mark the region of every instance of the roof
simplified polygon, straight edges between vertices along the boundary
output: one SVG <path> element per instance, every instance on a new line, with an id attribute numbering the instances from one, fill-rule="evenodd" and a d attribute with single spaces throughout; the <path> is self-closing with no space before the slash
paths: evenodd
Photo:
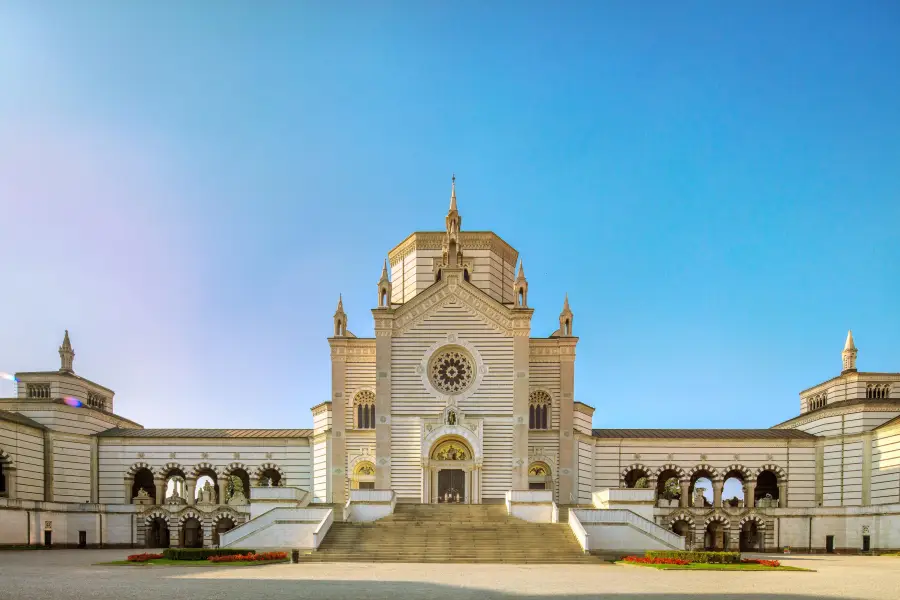
<path id="1" fill-rule="evenodd" d="M 153 429 L 141 429 L 113 428 L 96 434 L 102 437 L 137 437 L 160 438 L 304 438 L 312 436 L 312 429 L 175 429 L 171 428 Z"/>
<path id="2" fill-rule="evenodd" d="M 875 429 L 879 429 L 888 427 L 893 425 L 900 424 L 900 415 L 897 416 L 887 421 L 876 427 L 875 428 Z"/>
<path id="3" fill-rule="evenodd" d="M 84 382 L 90 385 L 101 389 L 108 392 L 113 395 L 116 393 L 113 390 L 95 382 L 74 373 L 70 373 L 57 371 L 41 371 L 37 372 L 18 372 L 14 374 L 17 379 L 21 376 L 52 376 L 56 377 L 60 376 L 73 378 Z"/>
<path id="4" fill-rule="evenodd" d="M 860 406 L 864 405 L 876 408 L 881 407 L 885 407 L 889 410 L 900 410 L 900 399 L 875 399 L 861 398 L 857 399 L 843 400 L 827 403 L 824 407 L 803 413 L 775 425 L 772 427 L 781 427 L 786 426 L 796 420 L 808 417 L 817 414 L 828 414 L 829 409 L 841 408 L 851 406 Z"/>
<path id="5" fill-rule="evenodd" d="M 593 437 L 606 438 L 646 438 L 669 439 L 736 439 L 740 438 L 759 439 L 813 439 L 817 436 L 798 430 L 789 429 L 654 429 L 592 429 Z"/>
<path id="6" fill-rule="evenodd" d="M 13 412 L 2 410 L 0 410 L 0 420 L 17 423 L 46 431 L 47 427 L 40 423 L 26 416 Z"/>

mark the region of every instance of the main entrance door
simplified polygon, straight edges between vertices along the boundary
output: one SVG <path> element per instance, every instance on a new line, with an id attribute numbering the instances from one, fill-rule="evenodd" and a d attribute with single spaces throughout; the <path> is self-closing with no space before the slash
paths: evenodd
<path id="1" fill-rule="evenodd" d="M 438 474 L 438 503 L 461 503 L 465 502 L 465 471 L 461 469 L 441 469 Z"/>

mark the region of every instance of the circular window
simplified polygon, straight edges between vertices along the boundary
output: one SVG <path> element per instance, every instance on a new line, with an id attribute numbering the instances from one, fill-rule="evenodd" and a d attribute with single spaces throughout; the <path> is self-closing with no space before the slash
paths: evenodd
<path id="1" fill-rule="evenodd" d="M 454 395 L 465 391 L 473 382 L 475 378 L 475 371 L 474 362 L 470 356 L 460 348 L 453 347 L 439 350 L 431 359 L 429 369 L 429 378 L 433 386 L 438 390 L 446 394 Z"/>

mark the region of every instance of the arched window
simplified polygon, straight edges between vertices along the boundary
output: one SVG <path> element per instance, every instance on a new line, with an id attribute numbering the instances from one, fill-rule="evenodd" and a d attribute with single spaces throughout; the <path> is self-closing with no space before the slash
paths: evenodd
<path id="1" fill-rule="evenodd" d="M 545 430 L 549 428 L 550 418 L 550 411 L 552 403 L 552 399 L 548 393 L 542 390 L 535 390 L 530 393 L 529 400 L 529 429 L 536 430 Z"/>
<path id="2" fill-rule="evenodd" d="M 866 392 L 866 397 L 869 399 L 885 399 L 890 397 L 890 384 L 880 385 L 868 384 Z"/>
<path id="3" fill-rule="evenodd" d="M 355 427 L 358 429 L 375 429 L 375 393 L 369 390 L 361 390 L 355 395 L 353 403 L 353 409 L 355 417 Z"/>

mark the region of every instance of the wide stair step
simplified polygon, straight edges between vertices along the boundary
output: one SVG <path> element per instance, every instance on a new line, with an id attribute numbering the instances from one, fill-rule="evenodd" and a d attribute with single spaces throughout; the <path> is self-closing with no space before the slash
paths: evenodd
<path id="1" fill-rule="evenodd" d="M 601 563 L 601 559 L 584 553 L 566 524 L 532 523 L 508 516 L 504 505 L 444 505 L 398 504 L 393 514 L 381 520 L 369 523 L 334 523 L 318 551 L 302 555 L 303 562 L 344 562 L 511 563 Z"/>

